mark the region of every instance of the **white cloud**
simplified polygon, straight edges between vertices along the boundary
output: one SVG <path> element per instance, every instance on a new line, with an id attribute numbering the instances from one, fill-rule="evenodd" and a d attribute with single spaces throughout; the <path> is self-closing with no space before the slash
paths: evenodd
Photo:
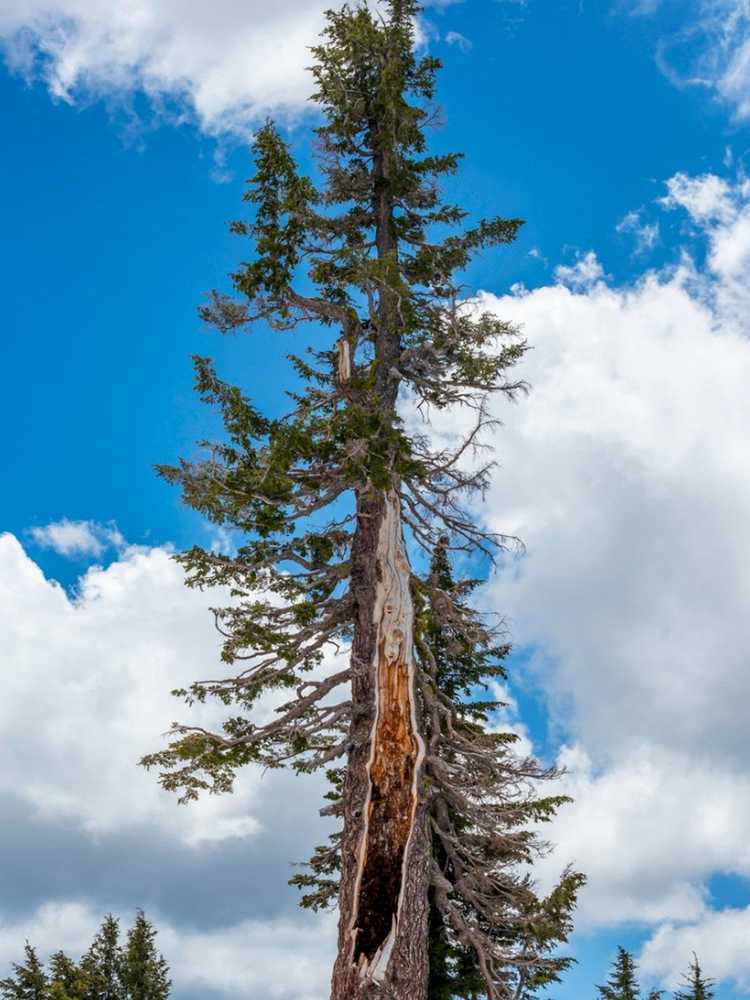
<path id="1" fill-rule="evenodd" d="M 322 917 L 268 922 L 246 921 L 231 927 L 203 933 L 168 930 L 160 934 L 160 944 L 172 957 L 175 980 L 179 986 L 220 991 L 228 996 L 267 997 L 277 1000 L 323 1000 L 327 997 L 333 959 L 336 921 L 335 916 L 327 915 Z"/>
<path id="2" fill-rule="evenodd" d="M 105 4 L 98 0 L 7 0 L 0 10 L 0 33 L 9 67 L 28 76 L 43 78 L 53 96 L 68 101 L 114 96 L 126 100 L 139 91 L 164 112 L 171 103 L 174 115 L 194 117 L 205 131 L 213 135 L 245 131 L 269 112 L 294 113 L 303 107 L 311 89 L 309 45 L 314 44 L 323 23 L 323 11 L 329 5 L 321 0 L 279 0 L 271 6 L 258 0 L 217 0 L 210 4 L 172 0 L 132 0 L 124 4 Z"/>
<path id="3" fill-rule="evenodd" d="M 654 927 L 667 920 L 681 924 L 703 918 L 709 905 L 705 884 L 713 872 L 720 871 L 750 876 L 750 853 L 746 834 L 750 821 L 750 776 L 739 768 L 719 767 L 701 759 L 700 754 L 676 753 L 664 748 L 646 745 L 628 751 L 612 766 L 596 769 L 582 747 L 564 748 L 558 761 L 567 771 L 559 787 L 575 801 L 560 811 L 551 829 L 545 831 L 556 847 L 538 870 L 546 884 L 556 877 L 562 864 L 570 860 L 589 877 L 582 893 L 576 924 L 579 928 L 610 927 L 627 922 Z"/>
<path id="4" fill-rule="evenodd" d="M 732 221 L 736 214 L 735 200 L 731 186 L 726 179 L 710 174 L 692 177 L 680 172 L 667 181 L 668 194 L 661 200 L 667 208 L 683 207 L 695 221 L 702 224 L 718 222 L 725 224 Z"/>
<path id="5" fill-rule="evenodd" d="M 579 256 L 575 264 L 569 266 L 560 265 L 555 268 L 555 277 L 559 283 L 578 289 L 586 289 L 597 284 L 604 278 L 604 272 L 595 252 L 589 250 L 586 254 Z"/>
<path id="6" fill-rule="evenodd" d="M 0 735 L 4 764 L 0 778 L 0 795 L 19 798 L 45 820 L 71 823 L 94 836 L 115 831 L 159 829 L 166 835 L 192 845 L 254 835 L 276 796 L 285 794 L 285 774 L 262 775 L 255 770 L 242 775 L 235 796 L 209 797 L 184 809 L 158 787 L 155 775 L 144 772 L 136 763 L 144 753 L 158 748 L 171 720 L 189 711 L 168 693 L 200 677 L 213 675 L 218 663 L 218 640 L 207 607 L 221 598 L 184 587 L 182 571 L 165 549 L 127 549 L 106 569 L 92 568 L 81 578 L 75 599 L 43 575 L 12 535 L 0 535 L 0 625 L 4 649 L 4 695 L 0 705 Z M 314 818 L 320 794 L 318 782 L 298 780 L 296 794 L 310 797 L 310 815 Z M 189 710 L 192 719 L 215 725 L 221 712 L 208 707 Z"/>
<path id="7" fill-rule="evenodd" d="M 98 0 L 7 0 L 0 8 L 0 43 L 9 69 L 29 79 L 43 79 L 52 97 L 71 103 L 102 99 L 132 107 L 135 95 L 144 94 L 154 111 L 175 122 L 194 121 L 210 136 L 246 136 L 266 115 L 295 116 L 306 110 L 313 87 L 310 46 L 317 43 L 329 4 L 326 0 L 277 0 L 272 5 L 260 0 L 216 0 L 209 4 L 194 0 L 133 0 L 120 4 L 106 4 Z M 421 20 L 416 33 L 421 43 L 430 32 L 430 24 Z M 434 0 L 426 6 L 444 8 L 462 0 Z"/>
<path id="8" fill-rule="evenodd" d="M 702 77 L 715 87 L 719 95 L 733 105 L 738 118 L 743 119 L 750 117 L 750 6 L 746 0 L 703 0 L 702 7 L 703 16 L 701 25 L 706 37 L 706 48 L 697 68 Z"/>
<path id="9" fill-rule="evenodd" d="M 750 284 L 747 277 L 750 267 L 750 181 L 741 174 L 733 184 L 710 173 L 692 179 L 680 172 L 668 181 L 668 195 L 661 201 L 667 209 L 684 208 L 692 221 L 708 239 L 704 293 L 708 296 L 721 323 L 734 323 L 741 329 L 746 330 L 748 310 L 750 306 Z"/>
<path id="10" fill-rule="evenodd" d="M 642 972 L 659 977 L 667 989 L 675 989 L 681 981 L 691 953 L 697 954 L 706 975 L 717 980 L 733 980 L 742 992 L 750 991 L 750 955 L 747 944 L 750 939 L 750 907 L 742 909 L 728 908 L 720 911 L 706 912 L 698 921 L 680 926 L 669 922 L 660 928 L 645 945 L 640 958 Z"/>
<path id="11" fill-rule="evenodd" d="M 487 696 L 500 704 L 490 716 L 488 728 L 490 732 L 501 733 L 514 733 L 518 739 L 514 745 L 515 752 L 521 756 L 530 756 L 534 755 L 534 749 L 528 728 L 520 716 L 517 702 L 507 685 L 492 679 L 488 684 Z"/>
<path id="12" fill-rule="evenodd" d="M 662 38 L 657 54 L 657 62 L 668 79 L 678 87 L 700 87 L 708 90 L 730 106 L 736 119 L 747 120 L 750 115 L 750 3 L 746 0 L 699 0 L 695 3 L 682 5 L 683 20 L 679 28 Z M 662 0 L 633 0 L 625 6 L 635 15 L 648 15 L 656 13 L 662 6 Z"/>
<path id="13" fill-rule="evenodd" d="M 4 970 L 13 962 L 20 962 L 23 957 L 23 949 L 26 941 L 36 948 L 42 961 L 58 949 L 70 954 L 80 955 L 87 949 L 101 922 L 103 915 L 95 914 L 88 905 L 75 901 L 67 901 L 62 903 L 51 902 L 44 904 L 19 925 L 0 919 L 0 967 Z"/>
<path id="14" fill-rule="evenodd" d="M 472 42 L 468 38 L 456 31 L 449 31 L 445 36 L 445 41 L 450 45 L 456 45 L 460 51 L 465 53 L 471 50 L 472 46 Z"/>
<path id="15" fill-rule="evenodd" d="M 570 771 L 562 783 L 577 799 L 546 832 L 559 848 L 543 867 L 547 878 L 569 860 L 590 874 L 580 913 L 581 926 L 611 926 L 633 919 L 650 926 L 700 920 L 710 911 L 705 884 L 713 871 L 750 875 L 746 833 L 750 820 L 750 780 L 746 775 L 750 580 L 750 468 L 746 459 L 750 425 L 750 311 L 738 307 L 749 286 L 743 225 L 748 208 L 745 181 L 675 177 L 668 187 L 671 209 L 686 212 L 708 246 L 704 266 L 687 258 L 661 273 L 649 272 L 631 286 L 613 286 L 593 252 L 557 272 L 559 284 L 504 296 L 481 295 L 478 305 L 520 325 L 532 347 L 520 372 L 532 384 L 531 398 L 512 408 L 498 400 L 491 413 L 505 422 L 493 440 L 501 466 L 478 513 L 492 529 L 521 536 L 528 548 L 525 557 L 508 560 L 486 590 L 487 604 L 507 617 L 515 643 L 528 649 L 531 675 L 546 687 L 555 726 L 576 749 L 562 756 Z M 462 417 L 454 413 L 433 415 L 434 435 L 446 441 L 456 433 Z"/>
<path id="16" fill-rule="evenodd" d="M 747 691 L 742 650 L 748 637 L 745 609 L 750 598 L 750 576 L 744 542 L 750 491 L 750 472 L 743 458 L 750 421 L 750 346 L 733 323 L 728 327 L 692 289 L 693 270 L 686 265 L 664 276 L 649 274 L 633 288 L 613 289 L 598 278 L 602 269 L 591 253 L 584 258 L 583 290 L 575 292 L 562 285 L 499 299 L 484 295 L 481 305 L 521 324 L 533 347 L 523 371 L 533 386 L 532 400 L 508 413 L 496 444 L 506 473 L 497 476 L 484 510 L 491 527 L 521 535 L 529 555 L 494 582 L 494 604 L 513 617 L 516 641 L 540 644 L 555 666 L 561 696 L 574 692 L 574 720 L 585 746 L 598 756 L 649 741 L 688 748 L 705 739 L 714 752 L 740 753 L 744 723 L 736 708 Z"/>
<path id="17" fill-rule="evenodd" d="M 636 254 L 643 253 L 653 248 L 659 240 L 659 223 L 642 223 L 640 213 L 636 211 L 630 211 L 615 228 L 618 232 L 630 234 L 634 236 L 636 244 L 635 249 Z"/>
<path id="18" fill-rule="evenodd" d="M 274 1000 L 322 1000 L 326 997 L 333 951 L 335 921 L 332 917 L 287 919 L 268 921 L 247 920 L 210 931 L 198 931 L 175 926 L 155 913 L 148 913 L 158 931 L 157 946 L 170 964 L 171 975 L 177 989 L 214 992 L 229 996 L 268 997 Z M 14 923 L 0 922 L 0 968 L 21 958 L 26 939 L 35 946 L 42 958 L 61 948 L 76 958 L 87 949 L 104 916 L 89 904 L 77 901 L 47 902 L 26 919 Z M 132 914 L 121 914 L 121 926 L 126 929 L 132 922 Z"/>
<path id="19" fill-rule="evenodd" d="M 123 536 L 114 525 L 102 525 L 92 521 L 72 521 L 64 518 L 58 521 L 30 529 L 29 533 L 35 544 L 52 549 L 62 556 L 100 556 L 108 547 L 121 548 L 126 544 Z"/>

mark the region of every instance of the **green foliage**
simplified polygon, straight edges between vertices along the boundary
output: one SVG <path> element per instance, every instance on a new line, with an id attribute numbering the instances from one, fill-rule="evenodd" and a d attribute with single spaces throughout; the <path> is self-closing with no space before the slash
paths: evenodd
<path id="1" fill-rule="evenodd" d="M 336 904 L 338 894 L 341 865 L 340 843 L 342 835 L 340 830 L 330 835 L 327 845 L 316 846 L 309 862 L 297 865 L 301 870 L 289 880 L 289 884 L 301 890 L 300 904 L 303 908 L 318 911 L 332 909 Z M 327 769 L 326 776 L 329 783 L 329 789 L 325 796 L 330 804 L 323 812 L 332 815 L 340 816 L 345 774 L 344 768 Z"/>
<path id="2" fill-rule="evenodd" d="M 81 969 L 84 981 L 84 1000 L 126 1000 L 120 977 L 121 955 L 119 921 L 109 913 L 105 918 L 89 949 L 81 960 Z"/>
<path id="3" fill-rule="evenodd" d="M 674 1000 L 714 1000 L 713 980 L 705 978 L 697 956 L 694 952 L 692 962 L 690 963 L 689 972 L 683 977 L 684 981 L 683 987 L 674 994 Z"/>
<path id="4" fill-rule="evenodd" d="M 542 848 L 529 826 L 551 819 L 565 797 L 539 797 L 536 783 L 552 776 L 531 760 L 520 757 L 515 750 L 516 734 L 492 731 L 492 712 L 504 706 L 498 701 L 477 696 L 493 682 L 507 678 L 502 662 L 509 652 L 501 622 L 489 626 L 466 601 L 478 581 L 454 581 L 448 554 L 449 538 L 442 538 L 433 555 L 429 576 L 417 589 L 419 618 L 415 641 L 421 664 L 428 737 L 434 753 L 426 771 L 433 786 L 432 848 L 435 876 L 430 901 L 430 966 L 429 997 L 474 1000 L 485 995 L 488 978 L 497 988 L 507 987 L 508 971 L 498 956 L 514 952 L 528 957 L 513 983 L 514 995 L 523 1000 L 558 980 L 572 961 L 557 952 L 572 931 L 572 914 L 584 876 L 567 870 L 547 898 L 538 896 L 530 876 L 521 872 Z"/>
<path id="5" fill-rule="evenodd" d="M 429 967 L 428 1000 L 484 1000 L 486 988 L 473 950 L 463 945 L 452 936 L 434 899 L 434 890 L 430 894 L 429 928 Z"/>
<path id="6" fill-rule="evenodd" d="M 487 689 L 490 682 L 507 680 L 507 674 L 502 662 L 510 651 L 510 644 L 498 635 L 500 629 L 490 630 L 466 601 L 482 581 L 469 579 L 454 581 L 449 558 L 449 538 L 443 535 L 434 551 L 428 579 L 416 592 L 417 621 L 416 634 L 417 646 L 432 663 L 436 682 L 441 692 L 455 704 L 462 717 L 461 724 L 467 727 L 472 720 L 479 725 L 488 723 L 488 713 L 504 706 L 495 699 L 485 700 L 476 698 L 477 688 Z"/>
<path id="7" fill-rule="evenodd" d="M 156 930 L 146 918 L 142 911 L 138 911 L 134 926 L 128 931 L 126 943 L 121 955 L 120 977 L 125 997 L 129 1000 L 167 1000 L 171 985 L 168 966 L 163 956 L 158 953 L 155 946 Z"/>
<path id="8" fill-rule="evenodd" d="M 511 242 L 520 220 L 487 219 L 456 233 L 466 213 L 441 199 L 439 179 L 457 170 L 459 155 L 429 155 L 426 138 L 438 61 L 414 54 L 413 23 L 419 4 L 392 1 L 385 21 L 364 4 L 329 12 L 321 44 L 313 48 L 315 95 L 325 120 L 317 130 L 319 181 L 300 176 L 289 150 L 271 121 L 258 131 L 254 143 L 255 170 L 245 197 L 251 215 L 232 224 L 232 231 L 251 244 L 252 257 L 231 275 L 235 295 L 213 292 L 200 314 L 224 333 L 261 321 L 288 330 L 306 322 L 335 327 L 352 360 L 349 377 L 340 377 L 336 347 L 289 358 L 304 387 L 292 395 L 293 409 L 284 419 L 266 419 L 241 389 L 220 379 L 208 358 L 195 357 L 197 393 L 224 419 L 225 439 L 204 443 L 205 457 L 159 468 L 163 478 L 181 487 L 184 502 L 213 522 L 242 533 L 242 544 L 230 555 L 195 547 L 180 555 L 191 587 L 227 586 L 234 602 L 213 612 L 223 639 L 223 661 L 241 666 L 238 673 L 176 692 L 190 703 L 213 697 L 234 708 L 219 734 L 180 724 L 170 747 L 143 758 L 145 766 L 160 768 L 162 784 L 188 801 L 204 791 L 230 791 L 236 770 L 253 761 L 271 767 L 287 761 L 302 771 L 325 766 L 342 754 L 348 722 L 344 712 L 320 712 L 321 701 L 335 686 L 316 687 L 308 675 L 320 667 L 325 653 L 350 641 L 353 617 L 350 581 L 354 499 L 364 491 L 398 488 L 406 521 L 417 543 L 433 549 L 441 530 L 449 530 L 453 546 L 487 550 L 496 544 L 459 511 L 458 496 L 487 485 L 489 465 L 465 474 L 453 454 L 431 452 L 427 439 L 408 433 L 394 405 L 401 387 L 421 405 L 442 407 L 459 402 L 478 410 L 477 435 L 485 422 L 481 400 L 491 390 L 512 396 L 525 386 L 505 377 L 526 349 L 511 325 L 460 302 L 460 271 L 483 247 Z M 283 703 L 273 725 L 259 727 L 251 717 L 259 696 L 278 689 L 304 693 Z"/>
<path id="9" fill-rule="evenodd" d="M 27 942 L 25 946 L 25 960 L 22 964 L 13 963 L 13 976 L 4 980 L 0 981 L 0 996 L 6 1000 L 47 1000 L 48 982 L 47 976 L 34 948 Z"/>
<path id="10" fill-rule="evenodd" d="M 491 682 L 507 678 L 502 662 L 510 648 L 502 639 L 502 623 L 489 627 L 466 601 L 478 581 L 454 581 L 448 554 L 448 538 L 442 538 L 434 552 L 426 579 L 413 581 L 417 611 L 416 646 L 422 667 L 421 686 L 427 718 L 427 739 L 449 771 L 433 763 L 427 766 L 427 781 L 432 793 L 432 849 L 435 883 L 429 893 L 429 1000 L 482 1000 L 486 995 L 486 982 L 476 948 L 478 943 L 486 956 L 486 972 L 497 986 L 506 981 L 509 971 L 492 954 L 524 953 L 528 961 L 512 986 L 520 1000 L 526 1000 L 560 979 L 573 960 L 558 953 L 572 931 L 572 915 L 584 877 L 567 870 L 547 897 L 538 896 L 530 876 L 519 874 L 519 865 L 532 863 L 542 846 L 527 827 L 551 819 L 566 797 L 537 795 L 536 783 L 554 775 L 515 753 L 516 734 L 492 731 L 492 713 L 504 705 L 495 699 L 477 697 Z M 340 869 L 340 832 L 336 832 L 289 882 L 303 891 L 300 905 L 316 910 L 334 907 Z M 330 770 L 329 814 L 339 816 L 343 790 L 343 769 Z M 449 769 L 469 751 L 480 764 L 465 778 Z M 450 717 L 449 733 L 440 722 Z M 481 789 L 479 802 L 471 795 Z"/>
<path id="11" fill-rule="evenodd" d="M 50 1000 L 85 1000 L 86 996 L 91 993 L 83 967 L 75 962 L 62 951 L 58 951 L 51 956 L 49 964 L 49 987 L 48 992 Z"/>
<path id="12" fill-rule="evenodd" d="M 637 980 L 637 965 L 632 956 L 627 950 L 620 946 L 607 983 L 596 987 L 601 1000 L 638 1000 L 641 995 L 640 987 Z M 647 1000 L 659 1000 L 662 991 L 652 991 L 648 996 Z"/>

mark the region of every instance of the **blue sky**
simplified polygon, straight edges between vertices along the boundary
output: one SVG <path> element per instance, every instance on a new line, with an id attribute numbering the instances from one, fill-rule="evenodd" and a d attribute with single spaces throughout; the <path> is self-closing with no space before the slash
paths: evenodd
<path id="1" fill-rule="evenodd" d="M 528 400 L 499 410 L 498 477 L 477 517 L 525 539 L 529 554 L 490 579 L 482 600 L 508 614 L 517 644 L 511 723 L 544 755 L 568 765 L 567 786 L 578 802 L 549 834 L 560 846 L 541 876 L 572 859 L 591 875 L 573 945 L 580 963 L 554 995 L 562 1000 L 593 994 L 619 942 L 639 954 L 647 981 L 671 985 L 694 948 L 719 982 L 718 1000 L 744 996 L 750 987 L 750 858 L 746 845 L 750 806 L 745 727 L 750 478 L 744 453 L 749 424 L 750 187 L 744 174 L 750 138 L 750 13 L 744 0 L 559 0 L 432 4 L 423 17 L 424 44 L 445 59 L 439 93 L 443 121 L 433 145 L 467 154 L 452 191 L 475 216 L 499 212 L 528 220 L 515 247 L 488 254 L 467 272 L 467 291 L 524 328 L 533 347 L 525 373 L 534 387 Z M 169 547 L 225 543 L 154 476 L 153 466 L 189 452 L 213 426 L 192 394 L 191 353 L 209 354 L 268 411 L 282 408 L 290 337 L 265 331 L 226 340 L 201 328 L 195 307 L 247 251 L 225 226 L 241 213 L 249 134 L 268 112 L 277 115 L 303 165 L 309 162 L 304 47 L 314 41 L 323 5 L 307 0 L 267 5 L 221 0 L 206 10 L 146 0 L 104 17 L 93 0 L 33 1 L 0 11 L 5 152 L 0 166 L 5 238 L 2 244 L 5 472 L 0 500 L 0 614 L 10 650 L 0 734 L 4 754 L 2 856 L 9 859 L 0 906 L 0 962 L 16 957 L 25 937 L 76 951 L 107 908 L 125 916 L 144 904 L 158 920 L 181 1000 L 205 995 L 264 998 L 274 982 L 281 1000 L 319 1000 L 324 994 L 333 925 L 299 916 L 285 878 L 321 834 L 314 781 L 299 793 L 289 778 L 248 776 L 233 799 L 181 810 L 133 765 L 174 717 L 168 689 L 204 673 L 217 655 L 203 596 L 184 591 Z M 455 433 L 456 416 L 433 424 L 437 436 Z M 198 969 L 194 952 L 212 956 Z"/>

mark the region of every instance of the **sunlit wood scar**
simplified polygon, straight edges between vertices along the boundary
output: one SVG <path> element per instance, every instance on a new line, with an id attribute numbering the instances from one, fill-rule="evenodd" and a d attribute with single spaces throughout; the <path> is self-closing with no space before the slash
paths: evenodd
<path id="1" fill-rule="evenodd" d="M 362 977 L 381 982 L 385 975 L 396 935 L 403 895 L 404 869 L 416 813 L 419 773 L 425 750 L 418 728 L 415 707 L 414 661 L 412 656 L 414 612 L 410 588 L 410 570 L 403 539 L 399 499 L 393 491 L 386 496 L 385 512 L 379 534 L 377 554 L 378 580 L 374 613 L 377 635 L 375 658 L 376 684 L 376 709 L 368 768 L 368 792 L 364 810 L 363 835 L 359 854 L 351 932 L 352 959 Z"/>
<path id="2" fill-rule="evenodd" d="M 337 362 L 338 376 L 341 383 L 347 382 L 351 377 L 351 347 L 349 341 L 343 337 L 337 341 L 338 358 Z"/>

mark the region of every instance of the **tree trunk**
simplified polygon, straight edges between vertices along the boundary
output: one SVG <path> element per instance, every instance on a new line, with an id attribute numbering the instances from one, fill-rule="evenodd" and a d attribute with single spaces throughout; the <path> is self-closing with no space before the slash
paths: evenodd
<path id="1" fill-rule="evenodd" d="M 331 1000 L 426 1000 L 428 967 L 428 926 L 429 838 L 423 784 L 424 744 L 415 692 L 413 645 L 414 613 L 409 570 L 396 483 L 387 491 L 362 486 L 357 495 L 357 526 L 352 546 L 351 589 L 355 607 L 352 652 L 352 718 L 348 764 L 344 792 L 344 822 L 338 954 L 333 973 Z M 393 373 L 400 351 L 401 320 L 398 301 L 392 282 L 398 248 L 393 225 L 393 201 L 389 181 L 393 153 L 374 119 L 373 212 L 378 257 L 382 269 L 375 329 L 376 387 L 380 414 L 386 427 L 395 421 L 398 380 Z M 338 363 L 341 382 L 348 379 L 352 363 L 347 351 L 340 349 Z"/>
<path id="2" fill-rule="evenodd" d="M 429 844 L 422 780 L 424 749 L 415 694 L 414 663 L 412 650 L 414 613 L 410 587 L 410 570 L 403 539 L 399 502 L 396 492 L 373 492 L 358 498 L 358 525 L 352 553 L 352 588 L 356 609 L 352 657 L 353 719 L 345 792 L 338 958 L 334 967 L 331 1000 L 425 1000 L 428 969 L 427 939 Z"/>

